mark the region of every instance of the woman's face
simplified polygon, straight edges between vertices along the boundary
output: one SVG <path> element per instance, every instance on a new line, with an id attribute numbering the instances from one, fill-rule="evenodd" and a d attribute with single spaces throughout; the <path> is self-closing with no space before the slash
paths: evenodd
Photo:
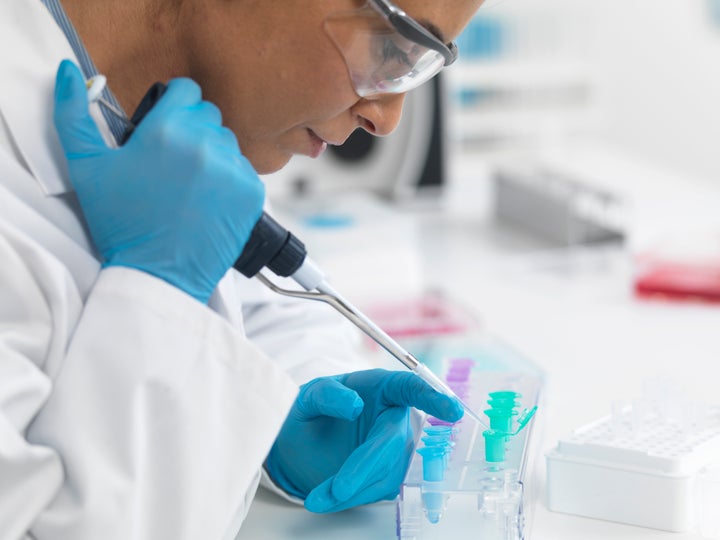
<path id="1" fill-rule="evenodd" d="M 329 14 L 361 7 L 364 2 L 357 0 L 196 0 L 183 5 L 179 24 L 184 24 L 184 45 L 188 60 L 188 75 L 202 85 L 204 97 L 220 107 L 225 125 L 236 133 L 242 151 L 260 173 L 269 173 L 282 168 L 295 153 L 317 157 L 323 151 L 324 143 L 340 145 L 358 126 L 378 136 L 389 134 L 399 123 L 404 95 L 388 94 L 361 99 L 353 89 L 345 60 L 322 25 Z M 479 7 L 483 0 L 397 0 L 396 4 L 423 25 L 431 24 L 441 33 L 444 42 L 454 39 Z"/>

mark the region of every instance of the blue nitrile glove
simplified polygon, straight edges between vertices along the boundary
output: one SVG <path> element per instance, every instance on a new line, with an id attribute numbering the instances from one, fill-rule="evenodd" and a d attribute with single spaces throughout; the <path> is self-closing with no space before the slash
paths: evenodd
<path id="1" fill-rule="evenodd" d="M 57 75 L 55 93 L 55 124 L 68 161 L 70 176 L 95 245 L 104 259 L 104 265 L 133 267 L 163 279 L 205 303 L 222 277 L 239 256 L 263 210 L 264 187 L 250 163 L 241 153 L 235 135 L 221 124 L 221 113 L 212 103 L 202 101 L 200 87 L 189 79 L 172 79 L 164 95 L 142 121 L 124 146 L 113 150 L 107 147 L 88 111 L 87 92 L 82 74 L 71 61 L 61 62 Z"/>
<path id="2" fill-rule="evenodd" d="M 463 416 L 462 406 L 455 400 L 437 392 L 412 372 L 375 369 L 336 376 L 317 378 L 303 386 L 266 460 L 267 471 L 276 483 L 290 494 L 305 499 L 305 507 L 312 512 L 332 512 L 397 496 L 413 451 L 414 439 L 410 421 L 410 407 L 416 407 L 447 421 L 456 421 Z"/>

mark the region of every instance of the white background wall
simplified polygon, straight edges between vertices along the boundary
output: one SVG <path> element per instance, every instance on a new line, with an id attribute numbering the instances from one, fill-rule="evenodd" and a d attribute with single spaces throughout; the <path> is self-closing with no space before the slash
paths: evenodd
<path id="1" fill-rule="evenodd" d="M 604 3 L 608 11 L 597 21 L 604 26 L 606 37 L 597 43 L 595 53 L 599 72 L 603 75 L 599 98 L 607 117 L 603 136 L 671 167 L 710 177 L 720 184 L 720 24 L 712 24 L 708 14 L 708 3 L 703 0 L 628 0 L 615 3 Z"/>

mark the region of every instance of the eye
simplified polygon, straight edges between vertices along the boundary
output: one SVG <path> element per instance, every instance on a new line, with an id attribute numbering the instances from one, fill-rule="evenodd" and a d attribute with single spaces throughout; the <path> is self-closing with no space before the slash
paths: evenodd
<path id="1" fill-rule="evenodd" d="M 383 47 L 382 54 L 383 62 L 394 62 L 405 65 L 412 65 L 406 52 L 402 50 L 390 39 L 385 39 L 383 42 Z"/>

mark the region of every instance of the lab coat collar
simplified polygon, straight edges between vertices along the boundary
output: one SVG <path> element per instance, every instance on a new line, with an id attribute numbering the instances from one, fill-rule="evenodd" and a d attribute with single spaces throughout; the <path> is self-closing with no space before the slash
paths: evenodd
<path id="1" fill-rule="evenodd" d="M 4 120 L 8 127 L 17 151 L 25 165 L 47 195 L 58 195 L 72 190 L 67 169 L 66 160 L 55 130 L 53 118 L 53 95 L 57 68 L 64 58 L 78 62 L 69 43 L 51 15 L 39 0 L 0 0 L 0 51 L 4 51 L 0 56 L 0 121 Z M 97 106 L 91 108 L 91 113 L 106 141 L 112 140 L 108 127 Z"/>

